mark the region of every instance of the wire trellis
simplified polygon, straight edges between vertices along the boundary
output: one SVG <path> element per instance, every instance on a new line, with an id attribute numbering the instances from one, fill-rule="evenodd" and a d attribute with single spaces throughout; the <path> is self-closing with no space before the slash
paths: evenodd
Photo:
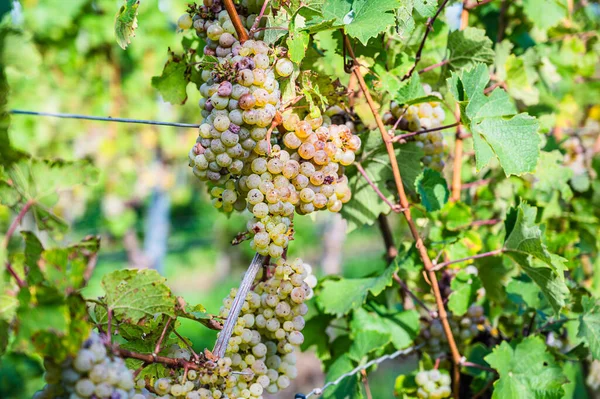
<path id="1" fill-rule="evenodd" d="M 307 399 L 314 395 L 315 396 L 321 396 L 325 390 L 330 387 L 338 384 L 346 378 L 354 375 L 374 365 L 379 364 L 387 360 L 391 360 L 397 357 L 409 354 L 421 348 L 423 344 L 411 347 L 401 350 L 399 350 L 391 354 L 385 355 L 370 361 L 363 365 L 358 366 L 348 372 L 343 374 L 333 381 L 328 382 L 322 388 L 315 388 L 307 394 L 296 393 L 295 399 Z"/>
<path id="2" fill-rule="evenodd" d="M 200 124 L 195 124 L 172 122 L 167 122 L 147 120 L 124 118 L 103 117 L 65 113 L 56 113 L 32 111 L 20 110 L 15 109 L 10 111 L 10 114 L 17 115 L 25 115 L 34 116 L 53 117 L 67 119 L 73 119 L 97 121 L 110 122 L 141 124 L 190 128 L 199 128 Z"/>

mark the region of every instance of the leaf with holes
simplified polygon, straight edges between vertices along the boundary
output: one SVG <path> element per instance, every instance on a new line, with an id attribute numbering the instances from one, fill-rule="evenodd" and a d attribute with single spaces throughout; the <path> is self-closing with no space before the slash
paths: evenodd
<path id="1" fill-rule="evenodd" d="M 172 294 L 169 288 L 164 284 L 165 280 L 156 270 L 135 270 L 121 270 L 110 273 L 103 278 L 102 285 L 106 293 L 104 300 L 109 310 L 113 311 L 114 316 L 121 321 L 134 324 L 145 318 L 153 318 L 159 315 L 164 315 L 175 318 L 176 299 Z"/>

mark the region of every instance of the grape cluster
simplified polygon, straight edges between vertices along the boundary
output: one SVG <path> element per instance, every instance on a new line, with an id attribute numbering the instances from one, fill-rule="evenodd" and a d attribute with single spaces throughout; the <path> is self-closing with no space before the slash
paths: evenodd
<path id="1" fill-rule="evenodd" d="M 432 101 L 404 107 L 393 101 L 392 100 L 390 110 L 384 116 L 384 121 L 386 124 L 393 125 L 397 122 L 400 129 L 414 132 L 440 127 L 445 119 L 445 113 L 440 102 Z M 443 139 L 443 134 L 439 131 L 414 135 L 414 139 L 419 147 L 423 149 L 424 155 L 421 160 L 425 166 L 435 170 L 441 171 L 444 166 L 444 153 L 446 149 L 446 145 Z M 437 92 L 433 92 L 429 85 L 424 85 L 423 87 L 426 94 L 435 96 L 441 99 L 441 94 Z"/>
<path id="2" fill-rule="evenodd" d="M 155 398 L 216 399 L 224 398 L 233 399 L 262 399 L 263 392 L 274 393 L 286 388 L 297 375 L 295 350 L 305 341 L 301 332 L 305 325 L 304 315 L 308 312 L 307 304 L 303 303 L 313 295 L 312 289 L 317 282 L 310 265 L 306 264 L 299 258 L 290 263 L 281 259 L 268 268 L 273 276 L 266 278 L 258 276 L 254 287 L 247 296 L 227 347 L 225 356 L 213 364 L 207 364 L 205 369 L 197 370 L 190 370 L 185 374 L 157 379 L 149 388 L 145 385 L 149 382 L 142 379 L 137 381 L 138 394 L 131 399 Z M 220 317 L 227 318 L 238 290 L 232 289 L 229 296 L 224 299 L 220 312 Z M 167 356 L 189 360 L 192 356 L 190 352 L 175 345 Z"/>
<path id="3" fill-rule="evenodd" d="M 417 373 L 415 380 L 418 386 L 417 395 L 418 398 L 440 399 L 450 397 L 451 393 L 451 378 L 447 373 L 443 373 L 436 369 L 424 370 Z"/>
<path id="4" fill-rule="evenodd" d="M 486 320 L 483 307 L 476 305 L 471 305 L 464 316 L 459 316 L 449 315 L 448 321 L 452 330 L 463 344 L 468 342 L 478 335 L 484 328 Z M 426 352 L 436 359 L 448 351 L 447 338 L 444 332 L 442 324 L 438 318 L 430 320 L 422 321 L 422 325 L 420 337 L 420 341 L 426 344 Z"/>
<path id="5" fill-rule="evenodd" d="M 289 386 L 291 380 L 297 376 L 295 349 L 304 342 L 304 337 L 301 332 L 305 325 L 304 315 L 308 312 L 307 304 L 303 303 L 313 295 L 312 289 L 316 284 L 316 279 L 312 273 L 311 267 L 299 258 L 290 263 L 280 258 L 272 269 L 272 277 L 259 280 L 253 290 L 249 291 L 226 351 L 227 363 L 232 369 L 241 373 L 237 385 L 226 388 L 225 393 L 232 398 L 240 397 L 258 399 L 263 390 L 269 393 L 274 393 Z M 233 288 L 229 297 L 225 299 L 220 315 L 227 317 L 237 291 Z"/>
<path id="6" fill-rule="evenodd" d="M 123 360 L 119 357 L 110 355 L 101 337 L 93 332 L 89 339 L 85 341 L 75 358 L 70 358 L 61 364 L 56 364 L 47 359 L 43 362 L 46 370 L 45 379 L 48 384 L 34 395 L 34 399 L 67 398 L 71 399 L 88 398 L 94 398 L 125 399 L 134 398 L 135 392 L 132 372 L 127 368 Z"/>
<path id="7" fill-rule="evenodd" d="M 325 124 L 322 115 L 302 117 L 295 112 L 287 111 L 280 113 L 281 97 L 278 79 L 288 78 L 294 70 L 292 62 L 285 57 L 285 48 L 273 49 L 260 40 L 249 40 L 241 44 L 229 17 L 218 0 L 210 0 L 200 7 L 195 7 L 179 19 L 181 29 L 192 28 L 207 41 L 203 53 L 216 57 L 218 61 L 214 67 L 200 72 L 204 82 L 199 89 L 203 97 L 200 103 L 204 120 L 199 129 L 199 138 L 189 153 L 190 165 L 198 178 L 208 182 L 213 205 L 225 212 L 249 210 L 253 215 L 247 226 L 252 248 L 263 255 L 279 258 L 293 237 L 292 219 L 294 212 L 306 214 L 323 209 L 338 212 L 351 195 L 343 167 L 351 164 L 361 143 L 347 124 L 339 125 Z M 250 16 L 245 19 L 247 26 L 256 19 Z M 271 133 L 280 122 L 280 128 Z"/>

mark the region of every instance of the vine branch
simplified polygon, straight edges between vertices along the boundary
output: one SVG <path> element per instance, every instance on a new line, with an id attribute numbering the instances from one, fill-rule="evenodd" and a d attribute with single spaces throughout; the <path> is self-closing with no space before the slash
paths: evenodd
<path id="1" fill-rule="evenodd" d="M 395 183 L 404 215 L 422 260 L 430 282 L 432 287 L 438 309 L 439 317 L 441 321 L 445 332 L 455 365 L 459 365 L 461 361 L 461 356 L 457 346 L 448 321 L 446 312 L 435 272 L 432 270 L 433 266 L 424 243 L 419 234 L 410 212 L 408 199 L 404 189 L 398 164 L 391 137 L 384 124 L 377 110 L 374 102 L 361 72 L 349 39 L 346 35 L 343 35 L 344 39 L 344 46 L 352 60 L 351 71 L 356 77 L 361 90 L 375 119 L 385 145 L 390 161 Z M 446 0 L 435 15 L 438 15 L 447 2 Z M 457 378 L 455 384 L 459 383 Z"/>
<path id="2" fill-rule="evenodd" d="M 431 132 L 439 131 L 458 126 L 460 124 L 457 122 L 452 124 L 438 127 L 429 129 L 426 129 L 414 132 L 407 133 L 395 136 L 392 139 L 393 142 L 398 142 L 417 135 L 425 134 Z"/>
<path id="3" fill-rule="evenodd" d="M 35 201 L 34 200 L 30 200 L 26 202 L 26 203 L 17 215 L 11 224 L 5 236 L 2 244 L 3 248 L 7 248 L 9 243 L 10 239 L 14 233 L 24 217 L 31 207 L 34 205 Z"/>
<path id="4" fill-rule="evenodd" d="M 433 25 L 436 20 L 448 2 L 450 0 L 444 0 L 442 4 L 439 7 L 435 15 L 428 19 L 425 28 L 425 32 L 419 47 L 415 56 L 415 60 L 413 65 L 409 71 L 402 77 L 402 81 L 406 80 L 410 78 L 414 72 L 421 58 L 422 52 L 424 48 L 425 43 L 431 30 L 433 30 Z"/>
<path id="5" fill-rule="evenodd" d="M 243 25 L 234 5 L 233 0 L 223 0 L 224 5 L 238 35 L 239 40 L 242 44 L 249 39 L 249 35 Z"/>
<path id="6" fill-rule="evenodd" d="M 135 352 L 125 349 L 118 347 L 114 347 L 113 351 L 117 353 L 120 357 L 141 360 L 146 364 L 159 363 L 171 368 L 186 369 L 200 370 L 202 367 L 200 364 L 183 359 L 177 358 L 173 358 L 161 356 L 155 356 L 152 354 L 144 354 Z"/>
<path id="7" fill-rule="evenodd" d="M 504 248 L 500 248 L 495 250 L 459 259 L 440 263 L 434 266 L 433 270 L 436 271 L 441 269 L 449 265 L 463 262 L 471 260 L 478 259 L 486 257 L 498 255 L 504 252 Z"/>

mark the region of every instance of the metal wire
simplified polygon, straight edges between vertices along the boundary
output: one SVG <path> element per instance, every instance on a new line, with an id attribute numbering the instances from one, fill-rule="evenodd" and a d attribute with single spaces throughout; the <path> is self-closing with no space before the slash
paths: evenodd
<path id="1" fill-rule="evenodd" d="M 68 119 L 74 119 L 100 121 L 126 123 L 141 124 L 178 127 L 189 128 L 199 128 L 199 124 L 180 123 L 174 122 L 166 122 L 146 120 L 123 118 L 104 117 L 84 115 L 63 113 L 55 113 L 19 110 L 11 110 L 9 114 L 18 115 L 24 115 L 37 116 L 52 117 Z"/>
<path id="2" fill-rule="evenodd" d="M 409 354 L 421 348 L 425 344 L 420 344 L 420 345 L 411 347 L 401 350 L 399 350 L 391 354 L 385 355 L 378 358 L 372 360 L 363 365 L 355 367 L 354 369 L 340 376 L 336 380 L 326 383 L 322 388 L 315 388 L 306 395 L 299 393 L 295 394 L 295 399 L 307 399 L 313 395 L 318 396 L 322 395 L 325 390 L 330 387 L 339 384 L 343 380 L 348 377 L 352 376 L 376 364 L 379 364 L 387 360 L 390 360 L 400 356 Z"/>

